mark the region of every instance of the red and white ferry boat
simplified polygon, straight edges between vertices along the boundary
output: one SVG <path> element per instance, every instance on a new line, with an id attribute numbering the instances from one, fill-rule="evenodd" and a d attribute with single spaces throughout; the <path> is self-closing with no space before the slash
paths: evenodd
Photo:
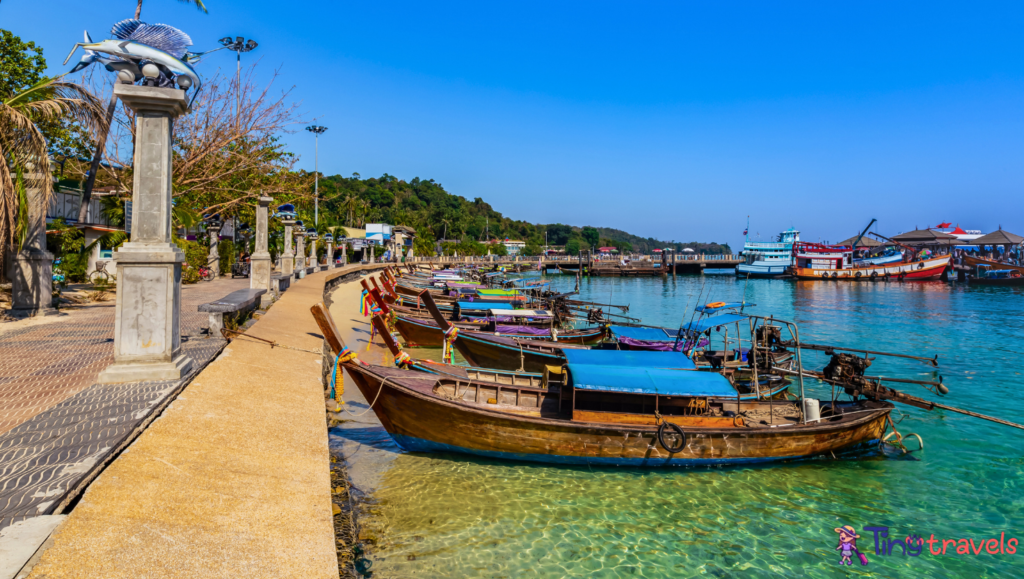
<path id="1" fill-rule="evenodd" d="M 945 255 L 925 258 L 906 263 L 902 262 L 874 265 L 853 263 L 853 248 L 849 246 L 834 246 L 805 242 L 796 242 L 793 248 L 794 264 L 790 269 L 793 276 L 799 279 L 822 279 L 860 281 L 921 280 L 938 279 L 949 264 L 951 256 Z"/>

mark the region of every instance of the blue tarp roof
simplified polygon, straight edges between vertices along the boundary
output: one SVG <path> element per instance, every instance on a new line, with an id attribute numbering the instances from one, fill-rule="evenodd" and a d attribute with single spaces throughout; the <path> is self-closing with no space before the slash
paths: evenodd
<path id="1" fill-rule="evenodd" d="M 569 364 L 604 366 L 635 367 L 668 369 L 669 368 L 694 369 L 695 365 L 683 352 L 669 352 L 634 350 L 602 350 L 570 349 L 566 348 L 563 352 Z"/>
<path id="2" fill-rule="evenodd" d="M 603 366 L 580 364 L 569 364 L 568 368 L 573 387 L 577 389 L 677 396 L 700 396 L 733 397 L 737 395 L 736 391 L 725 377 L 715 373 L 691 370 L 649 369 L 619 366 Z"/>
<path id="3" fill-rule="evenodd" d="M 727 313 L 698 320 L 684 326 L 684 329 L 698 332 L 702 332 L 710 328 L 722 325 L 731 324 L 740 321 L 746 320 L 748 316 L 737 314 L 731 314 Z"/>
<path id="4" fill-rule="evenodd" d="M 658 328 L 641 328 L 625 326 L 618 326 L 612 325 L 611 330 L 615 336 L 624 337 L 637 340 L 654 341 L 675 341 L 676 337 L 677 331 L 671 329 L 671 335 L 665 330 Z"/>
<path id="5" fill-rule="evenodd" d="M 494 310 L 492 309 L 510 310 L 514 309 L 512 304 L 508 303 L 480 302 L 460 302 L 458 304 L 462 310 Z"/>

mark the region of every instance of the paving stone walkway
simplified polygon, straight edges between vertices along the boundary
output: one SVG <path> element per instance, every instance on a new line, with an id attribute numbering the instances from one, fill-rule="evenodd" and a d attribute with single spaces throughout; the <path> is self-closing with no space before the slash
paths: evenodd
<path id="1" fill-rule="evenodd" d="M 105 461 L 116 454 L 188 380 L 115 384 L 94 384 L 99 373 L 113 361 L 114 301 L 84 306 L 53 322 L 8 329 L 0 334 L 0 529 L 29 517 L 53 513 L 64 506 L 101 469 Z M 249 279 L 223 279 L 184 287 L 182 294 L 182 350 L 194 360 L 193 375 L 202 369 L 226 344 L 220 336 L 208 337 L 203 332 L 208 324 L 208 315 L 197 312 L 197 305 L 218 299 L 235 290 L 248 287 Z"/>

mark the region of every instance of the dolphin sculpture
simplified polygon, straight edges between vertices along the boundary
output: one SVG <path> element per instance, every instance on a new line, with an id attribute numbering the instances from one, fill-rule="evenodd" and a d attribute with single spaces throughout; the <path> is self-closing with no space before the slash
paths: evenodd
<path id="1" fill-rule="evenodd" d="M 136 64 L 136 71 L 140 62 L 151 62 L 164 67 L 176 75 L 188 77 L 189 83 L 178 82 L 184 89 L 194 85 L 197 94 L 201 84 L 200 77 L 185 59 L 188 47 L 192 45 L 190 37 L 176 28 L 162 24 L 149 25 L 133 18 L 116 23 L 110 32 L 113 38 L 93 43 L 86 32 L 86 42 L 76 44 L 64 62 L 65 65 L 77 49 L 81 46 L 87 53 L 73 70 L 78 70 L 98 61 L 108 65 L 108 69 L 118 70 L 117 61 L 125 61 Z"/>

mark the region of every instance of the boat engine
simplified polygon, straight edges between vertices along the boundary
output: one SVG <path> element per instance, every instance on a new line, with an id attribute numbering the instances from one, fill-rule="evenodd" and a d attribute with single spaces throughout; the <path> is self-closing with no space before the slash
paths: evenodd
<path id="1" fill-rule="evenodd" d="M 823 370 L 823 374 L 826 379 L 849 385 L 862 385 L 868 382 L 864 377 L 865 372 L 872 362 L 872 359 L 859 357 L 851 354 L 839 353 L 833 353 L 829 362 Z"/>

